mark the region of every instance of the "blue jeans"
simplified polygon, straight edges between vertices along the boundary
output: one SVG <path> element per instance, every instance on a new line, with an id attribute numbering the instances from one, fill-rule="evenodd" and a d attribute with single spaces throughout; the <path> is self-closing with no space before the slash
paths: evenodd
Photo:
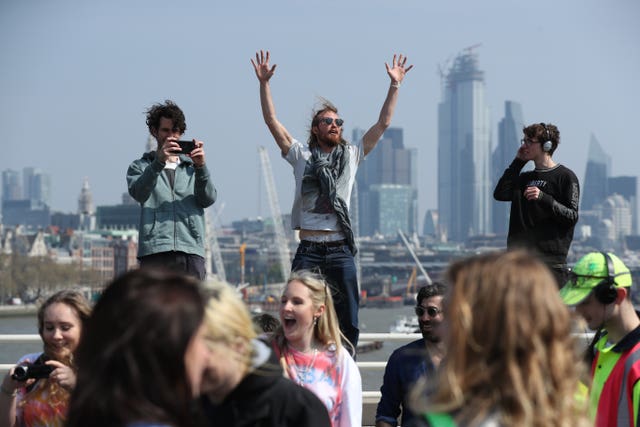
<path id="1" fill-rule="evenodd" d="M 292 264 L 292 271 L 301 270 L 319 270 L 325 277 L 330 287 L 341 331 L 356 349 L 359 335 L 358 322 L 359 297 L 356 271 L 354 258 L 347 245 L 332 247 L 325 246 L 321 243 L 308 245 L 300 244 L 298 248 Z"/>

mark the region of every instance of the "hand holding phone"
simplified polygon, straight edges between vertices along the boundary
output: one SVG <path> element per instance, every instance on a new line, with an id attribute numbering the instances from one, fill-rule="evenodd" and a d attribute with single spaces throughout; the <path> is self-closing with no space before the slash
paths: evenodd
<path id="1" fill-rule="evenodd" d="M 175 142 L 180 146 L 181 150 L 182 151 L 176 152 L 174 153 L 178 154 L 190 154 L 195 148 L 195 142 L 192 140 L 179 140 Z"/>

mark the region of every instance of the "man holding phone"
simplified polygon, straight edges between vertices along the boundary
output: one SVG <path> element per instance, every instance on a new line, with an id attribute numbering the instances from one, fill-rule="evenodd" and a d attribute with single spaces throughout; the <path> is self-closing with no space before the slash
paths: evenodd
<path id="1" fill-rule="evenodd" d="M 203 280 L 206 274 L 204 254 L 205 230 L 204 209 L 215 202 L 217 193 L 205 163 L 204 143 L 195 139 L 191 141 L 179 141 L 186 129 L 185 113 L 173 102 L 168 100 L 161 104 L 155 104 L 147 110 L 146 123 L 151 134 L 157 140 L 157 150 L 146 153 L 130 165 L 127 172 L 128 193 L 141 205 L 138 246 L 138 258 L 141 267 L 160 265 L 189 274 Z"/>

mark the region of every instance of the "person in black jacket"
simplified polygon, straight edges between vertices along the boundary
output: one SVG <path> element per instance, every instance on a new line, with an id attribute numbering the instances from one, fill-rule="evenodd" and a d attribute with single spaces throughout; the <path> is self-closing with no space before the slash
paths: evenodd
<path id="1" fill-rule="evenodd" d="M 326 407 L 311 391 L 299 386 L 285 377 L 277 359 L 273 355 L 268 345 L 258 339 L 253 323 L 246 306 L 228 285 L 214 285 L 211 298 L 206 309 L 205 322 L 205 339 L 211 352 L 209 366 L 202 381 L 201 406 L 209 425 L 243 427 L 285 427 L 289 426 L 330 427 L 331 423 Z"/>
<path id="2" fill-rule="evenodd" d="M 555 162 L 552 157 L 560 141 L 560 134 L 558 128 L 551 124 L 539 123 L 523 128 L 524 138 L 515 158 L 499 180 L 494 191 L 494 198 L 499 201 L 511 202 L 510 218 L 507 245 L 508 249 L 523 247 L 538 254 L 553 272 L 559 287 L 563 286 L 569 276 L 566 261 L 578 218 L 579 195 L 580 191 L 577 176 L 568 168 Z M 531 159 L 535 165 L 535 170 L 520 173 L 523 168 Z"/>

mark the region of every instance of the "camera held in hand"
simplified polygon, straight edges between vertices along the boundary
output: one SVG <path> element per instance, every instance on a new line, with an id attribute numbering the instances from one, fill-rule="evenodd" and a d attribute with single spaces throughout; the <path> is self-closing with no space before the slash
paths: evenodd
<path id="1" fill-rule="evenodd" d="M 181 149 L 181 151 L 175 151 L 172 153 L 177 154 L 184 154 L 186 155 L 191 153 L 196 147 L 195 142 L 192 140 L 178 140 L 180 141 L 176 141 L 179 145 Z"/>
<path id="2" fill-rule="evenodd" d="M 11 377 L 15 380 L 20 382 L 24 382 L 31 378 L 38 379 L 48 378 L 51 373 L 55 368 L 52 366 L 45 364 L 45 360 L 50 360 L 42 354 L 34 363 L 30 364 L 19 365 L 14 368 L 14 371 Z"/>

